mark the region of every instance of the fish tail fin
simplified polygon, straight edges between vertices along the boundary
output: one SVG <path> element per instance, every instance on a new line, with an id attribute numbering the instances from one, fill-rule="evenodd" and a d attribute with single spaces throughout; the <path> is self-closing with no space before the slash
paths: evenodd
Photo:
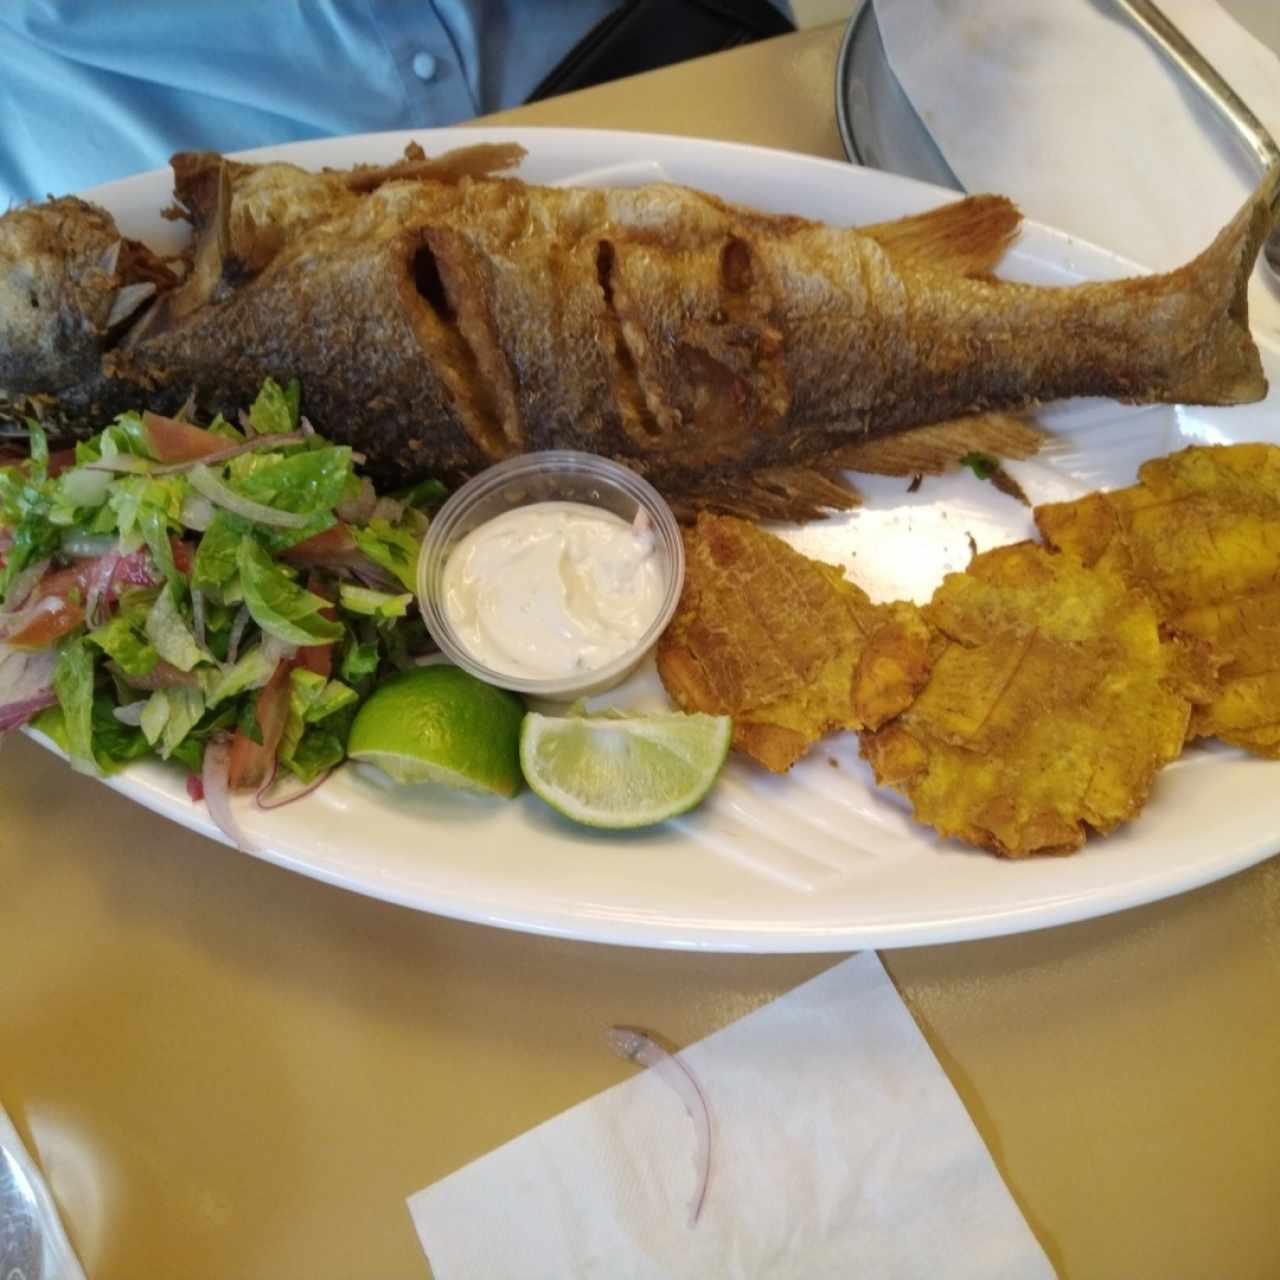
<path id="1" fill-rule="evenodd" d="M 962 275 L 986 274 L 995 267 L 1015 237 L 1021 222 L 1021 213 L 1008 198 L 995 195 L 976 195 L 951 203 L 925 213 L 858 228 L 861 233 L 873 239 L 891 255 L 909 256 L 928 261 L 931 267 Z"/>
<path id="2" fill-rule="evenodd" d="M 1272 203 L 1280 189 L 1280 164 L 1269 171 L 1255 192 L 1202 253 L 1185 266 L 1165 277 L 1170 287 L 1193 296 L 1207 309 L 1200 352 L 1170 389 L 1170 398 L 1189 403 L 1231 404 L 1256 401 L 1264 397 L 1268 388 L 1259 353 L 1249 331 L 1248 286 L 1256 258 L 1273 225 Z"/>

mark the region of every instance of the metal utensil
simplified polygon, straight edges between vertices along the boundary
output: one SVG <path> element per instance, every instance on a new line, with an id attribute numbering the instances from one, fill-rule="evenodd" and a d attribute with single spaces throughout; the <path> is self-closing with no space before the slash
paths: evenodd
<path id="1" fill-rule="evenodd" d="M 1229 125 L 1248 152 L 1267 172 L 1280 164 L 1280 148 L 1262 123 L 1213 67 L 1158 6 L 1150 0 L 1115 0 L 1118 7 L 1122 9 L 1179 71 L 1183 73 Z M 1280 224 L 1272 229 L 1263 247 L 1263 256 L 1271 271 L 1280 278 Z M 1272 192 L 1272 207 L 1274 213 L 1280 200 L 1280 182 Z"/>

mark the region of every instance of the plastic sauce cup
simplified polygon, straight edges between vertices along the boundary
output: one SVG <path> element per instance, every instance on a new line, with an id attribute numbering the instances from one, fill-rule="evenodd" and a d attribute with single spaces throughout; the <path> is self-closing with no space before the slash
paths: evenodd
<path id="1" fill-rule="evenodd" d="M 648 482 L 625 466 L 593 454 L 568 450 L 554 450 L 519 455 L 488 468 L 454 492 L 433 518 L 426 535 L 418 565 L 418 599 L 425 625 L 447 659 L 489 684 L 552 701 L 567 701 L 601 692 L 623 681 L 648 655 L 671 620 L 678 603 L 684 580 L 684 548 L 679 526 L 668 504 Z M 443 604 L 444 569 L 454 549 L 471 531 L 512 509 L 545 502 L 575 502 L 609 511 L 629 524 L 642 509 L 651 520 L 664 587 L 661 607 L 652 622 L 633 647 L 606 665 L 557 678 L 523 677 L 492 669 L 476 658 L 454 630 Z"/>

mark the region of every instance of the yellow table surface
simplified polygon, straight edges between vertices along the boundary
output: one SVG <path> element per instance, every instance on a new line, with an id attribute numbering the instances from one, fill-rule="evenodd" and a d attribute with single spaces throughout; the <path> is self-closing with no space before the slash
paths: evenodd
<path id="1" fill-rule="evenodd" d="M 91 1278 L 424 1277 L 428 1271 L 404 1205 L 405 1196 L 631 1073 L 602 1046 L 601 1027 L 620 1020 L 653 1027 L 680 1045 L 699 1038 L 837 962 L 838 956 L 722 956 L 616 949 L 488 930 L 366 900 L 265 864 L 169 825 L 13 736 L 0 753 L 0 1099 L 41 1163 Z M 885 962 L 1052 1260 L 1067 1277 L 1277 1277 L 1280 1261 L 1280 860 L 1188 895 L 1096 921 L 1005 939 L 887 953 Z M 838 27 L 826 27 L 508 113 L 501 121 L 656 130 L 761 143 L 831 157 L 841 156 L 832 110 Z"/>

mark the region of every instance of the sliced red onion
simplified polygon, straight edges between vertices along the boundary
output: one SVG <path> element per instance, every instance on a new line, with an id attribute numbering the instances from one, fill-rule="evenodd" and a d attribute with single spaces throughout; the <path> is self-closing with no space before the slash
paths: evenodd
<path id="1" fill-rule="evenodd" d="M 291 775 L 277 787 L 276 783 L 277 769 L 273 768 L 272 773 L 257 791 L 255 801 L 258 808 L 267 811 L 279 808 L 301 799 L 317 790 L 328 778 L 333 770 L 326 770 L 311 782 L 303 783 Z"/>
<path id="2" fill-rule="evenodd" d="M 412 659 L 412 665 L 420 667 L 425 667 L 439 665 L 452 665 L 452 660 L 445 654 L 441 652 L 435 652 L 417 656 Z"/>
<path id="3" fill-rule="evenodd" d="M 40 711 L 57 703 L 57 697 L 51 688 L 43 693 L 15 702 L 0 704 L 0 733 L 7 732 L 24 724 Z"/>
<path id="4" fill-rule="evenodd" d="M 214 505 L 206 498 L 199 494 L 189 493 L 184 496 L 179 518 L 184 527 L 201 532 L 207 529 L 212 522 L 215 511 Z"/>
<path id="5" fill-rule="evenodd" d="M 206 649 L 206 636 L 205 597 L 203 592 L 193 587 L 191 591 L 193 635 L 201 651 Z"/>
<path id="6" fill-rule="evenodd" d="M 103 457 L 84 465 L 84 469 L 90 471 L 102 471 L 115 473 L 148 475 L 154 473 L 154 464 L 145 458 L 130 454 L 118 454 L 108 457 Z"/>
<path id="7" fill-rule="evenodd" d="M 274 527 L 295 529 L 305 527 L 313 518 L 305 514 L 281 511 L 246 498 L 236 493 L 203 464 L 197 463 L 189 469 L 188 478 L 193 487 L 216 505 L 254 522 Z"/>
<path id="8" fill-rule="evenodd" d="M 200 776 L 191 772 L 186 779 L 186 788 L 189 798 L 194 802 L 199 803 L 204 797 L 204 792 L 202 780 Z"/>
<path id="9" fill-rule="evenodd" d="M 245 631 L 251 619 L 247 606 L 242 605 L 233 622 L 229 636 L 227 656 L 227 665 L 235 664 L 238 656 L 239 647 Z"/>
<path id="10" fill-rule="evenodd" d="M 61 544 L 61 550 L 65 556 L 76 559 L 96 559 L 117 549 L 118 541 L 114 535 L 74 534 L 64 538 Z"/>
<path id="11" fill-rule="evenodd" d="M 204 799 L 213 820 L 223 834 L 238 848 L 251 853 L 255 847 L 238 823 L 232 810 L 228 783 L 231 747 L 231 735 L 225 731 L 214 734 L 205 747 L 201 777 Z"/>
<path id="12" fill-rule="evenodd" d="M 299 421 L 299 430 L 305 436 L 312 436 L 316 434 L 316 429 L 305 415 L 301 415 Z"/>
<path id="13" fill-rule="evenodd" d="M 339 569 L 339 573 L 345 571 L 353 579 L 364 586 L 375 589 L 393 589 L 398 591 L 402 589 L 399 580 L 381 566 L 366 557 L 363 565 L 349 564 Z"/>
<path id="14" fill-rule="evenodd" d="M 101 506 L 112 483 L 111 475 L 102 471 L 92 471 L 87 466 L 71 465 L 64 470 L 59 479 L 59 494 L 68 505 L 75 507 L 93 508 Z"/>
<path id="15" fill-rule="evenodd" d="M 303 442 L 306 438 L 301 431 L 286 433 L 279 433 L 256 436 L 242 442 L 232 442 L 225 448 L 200 457 L 156 466 L 150 473 L 157 476 L 176 474 L 190 470 L 198 465 L 218 465 L 246 453 L 285 446 Z"/>
<path id="16" fill-rule="evenodd" d="M 24 724 L 35 713 L 57 700 L 51 687 L 56 661 L 56 651 L 49 649 L 28 652 L 0 646 L 0 733 Z"/>
<path id="17" fill-rule="evenodd" d="M 696 1175 L 694 1192 L 689 1207 L 689 1226 L 696 1225 L 705 1201 L 710 1175 L 712 1133 L 710 1111 L 701 1086 L 685 1064 L 644 1032 L 632 1027 L 614 1026 L 607 1029 L 606 1036 L 610 1047 L 621 1057 L 654 1070 L 679 1096 L 694 1126 L 695 1134 L 694 1162 Z"/>
<path id="18" fill-rule="evenodd" d="M 85 589 L 85 617 L 91 627 L 98 625 L 100 620 L 98 614 L 100 601 L 110 593 L 117 568 L 124 557 L 117 548 L 101 556 L 94 564 Z"/>

